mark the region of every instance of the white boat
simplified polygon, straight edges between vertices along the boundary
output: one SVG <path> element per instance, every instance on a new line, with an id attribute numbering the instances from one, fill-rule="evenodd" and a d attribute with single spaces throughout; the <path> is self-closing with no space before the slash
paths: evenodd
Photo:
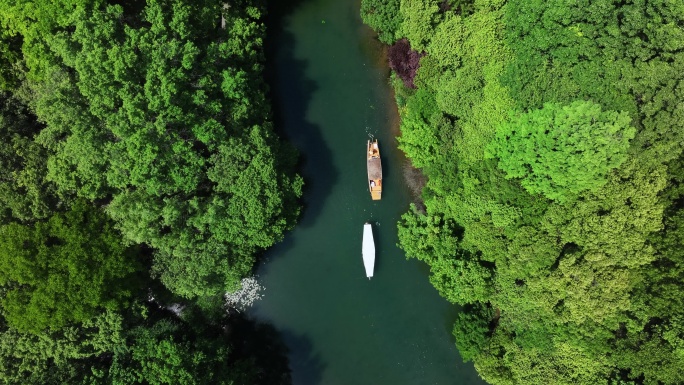
<path id="1" fill-rule="evenodd" d="M 370 223 L 364 223 L 364 230 L 363 235 L 362 252 L 364 265 L 366 272 L 366 274 L 369 279 L 373 276 L 375 261 L 375 249 L 372 228 Z"/>

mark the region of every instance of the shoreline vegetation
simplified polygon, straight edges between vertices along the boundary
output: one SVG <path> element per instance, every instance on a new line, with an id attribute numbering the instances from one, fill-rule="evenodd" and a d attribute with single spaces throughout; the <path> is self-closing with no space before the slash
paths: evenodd
<path id="1" fill-rule="evenodd" d="M 423 188 L 427 181 L 421 170 L 413 166 L 410 159 L 406 157 L 405 153 L 399 149 L 399 159 L 402 165 L 402 176 L 409 191 L 413 202 L 420 211 L 424 206 L 421 195 Z M 388 64 L 389 62 L 389 46 L 386 44 L 377 40 L 377 35 L 374 30 L 367 25 L 364 25 L 364 41 L 373 41 L 368 44 L 368 49 L 380 50 L 381 52 L 377 57 L 377 66 L 391 73 L 391 69 Z M 392 134 L 396 138 L 401 137 L 400 118 L 398 108 L 398 101 L 395 92 L 396 88 L 393 84 L 395 77 L 390 75 L 388 85 L 389 85 L 387 98 L 393 102 L 387 103 L 388 113 L 390 120 L 389 126 Z"/>
<path id="2" fill-rule="evenodd" d="M 264 76 L 265 3 L 260 0 L 238 0 L 225 7 L 222 1 L 149 0 L 145 2 L 86 0 L 63 1 L 0 1 L 0 136 L 0 382 L 8 384 L 291 384 L 285 347 L 272 327 L 244 318 L 239 307 L 258 297 L 258 285 L 249 280 L 258 254 L 280 240 L 297 222 L 303 180 L 295 173 L 296 151 L 275 136 Z"/>
<path id="3" fill-rule="evenodd" d="M 421 195 L 425 207 L 412 206 L 399 223 L 399 242 L 409 258 L 418 258 L 431 266 L 430 280 L 443 297 L 464 308 L 454 326 L 455 341 L 463 360 L 473 362 L 481 377 L 491 384 L 569 384 L 647 385 L 683 383 L 684 299 L 684 161 L 684 5 L 669 1 L 613 1 L 435 0 L 361 0 L 362 20 L 376 31 L 379 40 L 387 45 L 391 78 L 400 118 L 399 147 L 426 178 Z"/>
<path id="4" fill-rule="evenodd" d="M 238 307 L 259 296 L 259 285 L 246 286 L 258 255 L 280 239 L 298 220 L 303 181 L 296 173 L 297 152 L 275 135 L 264 76 L 265 0 L 209 1 L 0 0 L 0 327 L 0 382 L 11 384 L 291 384 L 285 348 L 273 328 L 242 317 Z M 473 362 L 481 377 L 493 385 L 546 384 L 668 385 L 684 383 L 684 78 L 684 5 L 678 1 L 361 0 L 361 15 L 386 48 L 401 132 L 398 141 L 410 164 L 402 170 L 409 188 L 421 196 L 398 225 L 400 247 L 410 256 L 430 265 L 430 281 L 443 297 L 463 308 L 452 330 L 462 359 Z"/>

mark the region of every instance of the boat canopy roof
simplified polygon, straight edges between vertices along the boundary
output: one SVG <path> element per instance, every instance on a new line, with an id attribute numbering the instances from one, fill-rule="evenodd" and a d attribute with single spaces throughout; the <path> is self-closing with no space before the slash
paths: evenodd
<path id="1" fill-rule="evenodd" d="M 368 175 L 369 179 L 376 180 L 382 179 L 382 173 L 381 162 L 379 158 L 370 158 L 372 159 L 368 159 Z"/>

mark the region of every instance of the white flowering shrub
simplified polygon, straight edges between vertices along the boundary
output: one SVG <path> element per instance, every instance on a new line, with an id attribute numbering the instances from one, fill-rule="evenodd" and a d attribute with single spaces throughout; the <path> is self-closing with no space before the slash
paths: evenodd
<path id="1" fill-rule="evenodd" d="M 235 309 L 241 312 L 245 310 L 255 302 L 263 297 L 262 291 L 264 290 L 264 287 L 260 285 L 255 277 L 249 277 L 241 280 L 241 288 L 234 292 L 227 292 L 225 295 L 226 303 L 226 307 Z"/>

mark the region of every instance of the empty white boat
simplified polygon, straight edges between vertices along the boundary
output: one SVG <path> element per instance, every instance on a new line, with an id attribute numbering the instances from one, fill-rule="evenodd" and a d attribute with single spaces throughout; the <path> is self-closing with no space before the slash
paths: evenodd
<path id="1" fill-rule="evenodd" d="M 369 279 L 373 276 L 375 260 L 375 249 L 372 228 L 370 223 L 365 223 L 364 226 L 363 238 L 362 251 L 364 266 L 366 271 L 366 274 Z"/>

